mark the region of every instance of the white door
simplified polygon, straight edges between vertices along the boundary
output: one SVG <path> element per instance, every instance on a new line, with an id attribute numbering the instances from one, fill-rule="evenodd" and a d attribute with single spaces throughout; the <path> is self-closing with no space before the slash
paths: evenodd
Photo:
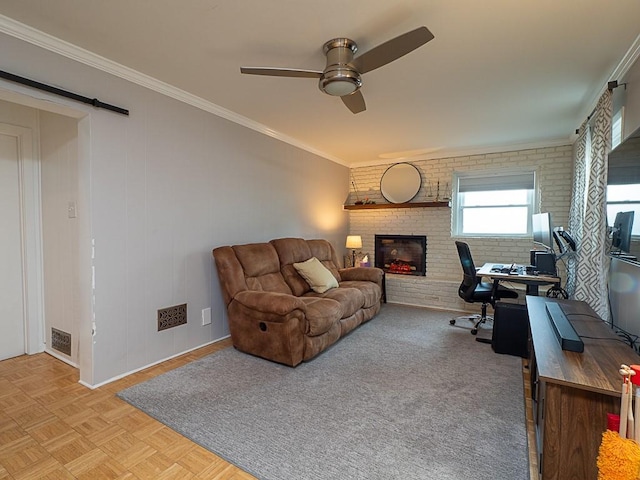
<path id="1" fill-rule="evenodd" d="M 19 138 L 4 131 L 0 127 L 0 286 L 0 360 L 25 354 L 25 319 L 21 216 L 19 158 Z"/>

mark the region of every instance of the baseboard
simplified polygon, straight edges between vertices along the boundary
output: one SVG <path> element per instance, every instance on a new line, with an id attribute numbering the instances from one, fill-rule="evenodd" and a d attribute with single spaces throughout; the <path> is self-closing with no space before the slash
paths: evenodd
<path id="1" fill-rule="evenodd" d="M 457 313 L 463 313 L 461 314 L 472 313 L 468 310 L 463 310 L 452 308 L 448 308 L 444 307 L 416 304 L 409 303 L 399 302 L 388 301 L 387 304 L 401 305 L 406 306 L 421 308 L 448 312 Z"/>
<path id="2" fill-rule="evenodd" d="M 177 357 L 184 355 L 193 351 L 222 341 L 230 337 L 229 335 L 211 341 L 164 358 L 146 365 L 124 373 L 94 385 L 88 384 L 86 382 L 78 381 L 84 386 L 91 389 L 95 389 L 126 377 L 130 375 L 141 371 Z"/>
<path id="3" fill-rule="evenodd" d="M 77 369 L 79 368 L 79 365 L 72 361 L 67 357 L 63 356 L 48 348 L 45 348 L 43 352 Z"/>

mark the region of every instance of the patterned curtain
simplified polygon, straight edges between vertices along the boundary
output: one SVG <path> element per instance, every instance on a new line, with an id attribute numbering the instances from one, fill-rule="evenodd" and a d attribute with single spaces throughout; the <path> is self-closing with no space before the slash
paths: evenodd
<path id="1" fill-rule="evenodd" d="M 581 126 L 579 136 L 574 149 L 574 181 L 569 223 L 570 232 L 575 238 L 577 245 L 576 255 L 568 261 L 567 289 L 572 299 L 586 301 L 602 319 L 609 320 L 609 314 L 607 288 L 608 262 L 606 255 L 607 224 L 606 213 L 606 193 L 608 158 L 610 147 L 610 139 L 612 108 L 612 92 L 608 89 L 602 96 L 591 119 Z"/>
<path id="2" fill-rule="evenodd" d="M 576 242 L 576 246 L 580 246 L 582 242 L 582 214 L 584 211 L 584 201 L 585 193 L 587 164 L 590 156 L 588 155 L 590 143 L 590 136 L 589 121 L 588 119 L 579 127 L 579 134 L 578 138 L 574 144 L 574 173 L 572 193 L 572 198 L 570 208 L 568 225 L 569 231 Z M 567 274 L 566 289 L 572 299 L 575 295 L 576 285 L 576 277 L 578 260 L 577 256 L 569 256 L 567 262 Z"/>

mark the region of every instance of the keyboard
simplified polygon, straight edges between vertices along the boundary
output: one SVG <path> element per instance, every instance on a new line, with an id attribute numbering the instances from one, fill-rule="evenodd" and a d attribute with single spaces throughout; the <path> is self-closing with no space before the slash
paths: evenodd
<path id="1" fill-rule="evenodd" d="M 494 264 L 490 271 L 493 273 L 499 273 L 517 275 L 521 275 L 525 273 L 525 267 L 520 265 L 515 266 L 511 269 L 511 265 Z"/>

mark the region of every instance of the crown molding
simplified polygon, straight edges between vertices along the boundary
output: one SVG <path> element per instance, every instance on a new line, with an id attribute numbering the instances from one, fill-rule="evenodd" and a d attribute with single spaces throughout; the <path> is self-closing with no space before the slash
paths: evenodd
<path id="1" fill-rule="evenodd" d="M 230 121 L 296 147 L 344 166 L 348 166 L 347 162 L 339 158 L 329 155 L 295 139 L 195 95 L 89 51 L 0 14 L 0 32 L 99 70 L 123 79 Z"/>
<path id="2" fill-rule="evenodd" d="M 418 155 L 408 157 L 392 159 L 378 159 L 350 164 L 350 168 L 354 168 L 382 165 L 388 165 L 400 162 L 405 162 L 410 163 L 416 161 L 442 159 L 504 153 L 509 152 L 518 152 L 518 151 L 569 146 L 573 143 L 569 137 L 563 138 L 543 140 L 536 142 L 490 145 L 485 146 L 454 149 L 441 149 L 428 154 Z"/>
<path id="3" fill-rule="evenodd" d="M 619 81 L 623 81 L 624 77 L 628 72 L 640 56 L 640 33 L 619 63 L 610 76 L 609 81 L 617 80 Z"/>
<path id="4" fill-rule="evenodd" d="M 607 81 L 597 93 L 594 99 L 593 97 L 590 102 L 585 104 L 578 119 L 579 123 L 577 126 L 578 128 L 582 123 L 584 121 L 579 119 L 586 119 L 589 115 L 597 106 L 599 100 L 608 87 L 608 82 L 613 81 L 623 82 L 625 76 L 640 56 L 640 33 L 634 41 L 625 54 L 614 69 L 609 76 Z M 577 136 L 573 136 L 574 140 Z"/>

